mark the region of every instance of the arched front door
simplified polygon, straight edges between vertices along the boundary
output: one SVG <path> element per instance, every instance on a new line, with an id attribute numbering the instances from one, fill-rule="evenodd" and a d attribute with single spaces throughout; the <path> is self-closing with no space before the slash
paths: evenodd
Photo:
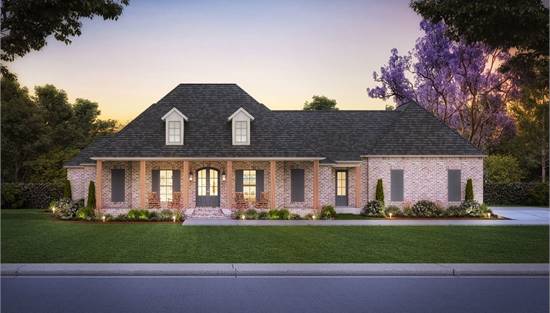
<path id="1" fill-rule="evenodd" d="M 220 194 L 219 171 L 213 168 L 208 167 L 200 169 L 196 172 L 196 207 L 220 207 Z"/>

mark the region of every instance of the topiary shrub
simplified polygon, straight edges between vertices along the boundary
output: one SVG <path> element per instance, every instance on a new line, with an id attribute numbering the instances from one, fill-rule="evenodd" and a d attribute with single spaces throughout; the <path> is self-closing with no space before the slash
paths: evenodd
<path id="1" fill-rule="evenodd" d="M 394 217 L 403 215 L 403 214 L 400 208 L 394 205 L 390 205 L 384 209 L 384 212 L 385 216 L 389 217 L 390 215 L 391 214 L 393 218 Z"/>
<path id="2" fill-rule="evenodd" d="M 376 194 L 375 199 L 381 202 L 382 203 L 384 203 L 384 195 L 383 184 L 382 179 L 378 179 L 377 181 L 376 190 Z"/>
<path id="3" fill-rule="evenodd" d="M 474 200 L 474 194 L 473 187 L 473 183 L 471 178 L 470 177 L 467 181 L 465 189 L 465 201 L 469 201 Z"/>
<path id="4" fill-rule="evenodd" d="M 65 180 L 64 183 L 63 194 L 63 198 L 68 199 L 72 199 L 72 194 L 71 185 L 69 180 Z"/>
<path id="5" fill-rule="evenodd" d="M 92 181 L 90 181 L 88 188 L 88 192 L 87 207 L 91 209 L 95 210 L 96 206 L 95 186 L 95 183 Z"/>
<path id="6" fill-rule="evenodd" d="M 254 209 L 247 209 L 244 214 L 246 219 L 250 220 L 254 220 L 258 218 L 258 214 L 256 210 Z"/>
<path id="7" fill-rule="evenodd" d="M 384 213 L 384 209 L 383 204 L 381 201 L 377 200 L 370 200 L 364 207 L 361 212 L 362 215 L 373 217 L 382 217 Z"/>
<path id="8" fill-rule="evenodd" d="M 329 219 L 333 219 L 336 217 L 336 213 L 334 207 L 331 205 L 326 205 L 322 207 L 320 214 L 320 219 L 324 219 L 328 220 Z"/>
<path id="9" fill-rule="evenodd" d="M 427 200 L 420 200 L 412 206 L 411 211 L 412 216 L 421 217 L 434 217 L 442 215 L 442 208 L 438 206 L 437 205 L 437 204 L 431 201 Z"/>

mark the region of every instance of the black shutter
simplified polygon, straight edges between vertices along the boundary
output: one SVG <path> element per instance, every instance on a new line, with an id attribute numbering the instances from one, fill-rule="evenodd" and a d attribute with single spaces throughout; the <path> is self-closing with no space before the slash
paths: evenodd
<path id="1" fill-rule="evenodd" d="M 236 170 L 235 173 L 235 192 L 243 192 L 243 170 Z"/>
<path id="2" fill-rule="evenodd" d="M 264 190 L 264 171 L 262 170 L 256 170 L 256 200 L 260 200 L 261 194 Z"/>
<path id="3" fill-rule="evenodd" d="M 159 197 L 160 195 L 160 170 L 152 170 L 152 192 L 156 192 Z"/>
<path id="4" fill-rule="evenodd" d="M 172 173 L 172 178 L 173 192 L 180 192 L 180 181 L 181 183 L 180 175 L 180 171 L 178 170 L 173 170 Z"/>
<path id="5" fill-rule="evenodd" d="M 403 170 L 399 169 L 400 170 L 391 170 L 391 201 L 403 201 L 404 197 L 404 174 Z"/>
<path id="6" fill-rule="evenodd" d="M 448 201 L 457 201 L 457 202 L 461 200 L 461 170 L 448 170 Z"/>
<path id="7" fill-rule="evenodd" d="M 125 169 L 111 169 L 111 202 L 125 202 Z"/>
<path id="8" fill-rule="evenodd" d="M 291 172 L 291 202 L 303 202 L 304 200 L 304 169 L 292 169 Z"/>

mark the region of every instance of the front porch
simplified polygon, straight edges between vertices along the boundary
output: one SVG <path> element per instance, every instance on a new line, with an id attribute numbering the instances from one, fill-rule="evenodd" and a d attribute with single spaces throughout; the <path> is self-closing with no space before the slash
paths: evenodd
<path id="1" fill-rule="evenodd" d="M 97 159 L 95 167 L 96 195 L 96 208 L 104 214 L 120 214 L 136 208 L 142 209 L 159 210 L 165 209 L 178 210 L 185 214 L 198 212 L 219 211 L 224 213 L 251 208 L 263 210 L 286 208 L 301 215 L 312 213 L 320 209 L 321 172 L 319 159 L 301 159 L 262 160 L 256 159 L 243 160 L 235 159 L 230 160 L 144 159 Z"/>

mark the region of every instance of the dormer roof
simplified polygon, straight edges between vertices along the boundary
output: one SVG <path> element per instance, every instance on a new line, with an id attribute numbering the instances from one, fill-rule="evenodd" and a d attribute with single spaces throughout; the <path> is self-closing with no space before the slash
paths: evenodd
<path id="1" fill-rule="evenodd" d="M 240 108 L 228 117 L 228 121 L 230 121 L 234 118 L 239 114 L 241 113 L 248 117 L 250 120 L 254 120 L 254 117 L 248 112 L 243 108 L 241 106 Z"/>
<path id="2" fill-rule="evenodd" d="M 181 117 L 186 121 L 188 121 L 188 120 L 187 116 L 186 116 L 176 108 L 174 107 L 163 116 L 162 117 L 161 119 L 164 120 L 172 114 L 175 113 L 179 115 Z"/>

